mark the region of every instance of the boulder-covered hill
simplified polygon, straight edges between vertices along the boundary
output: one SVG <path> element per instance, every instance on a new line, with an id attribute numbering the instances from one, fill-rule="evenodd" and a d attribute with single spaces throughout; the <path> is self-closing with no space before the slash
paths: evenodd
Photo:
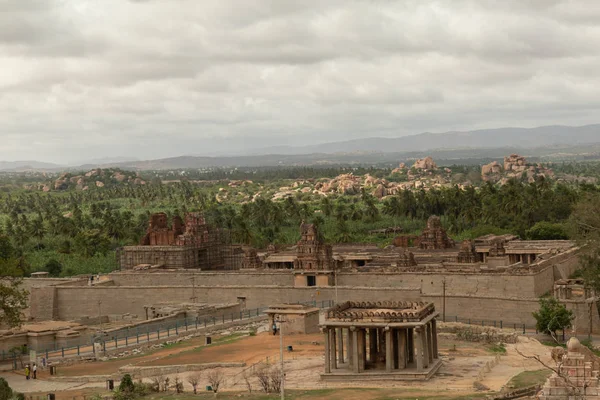
<path id="1" fill-rule="evenodd" d="M 126 171 L 118 169 L 109 168 L 105 169 L 100 168 L 96 168 L 85 172 L 63 172 L 57 178 L 53 178 L 44 183 L 26 185 L 27 189 L 41 190 L 45 192 L 53 191 L 76 190 L 85 191 L 97 187 L 108 187 L 121 184 L 142 185 L 146 184 L 138 172 Z"/>

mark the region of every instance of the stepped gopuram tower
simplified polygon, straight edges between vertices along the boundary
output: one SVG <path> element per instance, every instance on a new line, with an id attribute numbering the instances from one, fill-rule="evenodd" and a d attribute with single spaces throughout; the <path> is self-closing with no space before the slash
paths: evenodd
<path id="1" fill-rule="evenodd" d="M 300 227 L 301 235 L 301 239 L 297 243 L 297 261 L 293 269 L 310 271 L 313 270 L 325 271 L 333 269 L 333 263 L 332 246 L 325 244 L 317 228 L 314 224 L 308 224 L 303 221 Z"/>
<path id="2" fill-rule="evenodd" d="M 146 234 L 141 240 L 140 245 L 147 246 L 169 246 L 175 244 L 178 236 L 184 233 L 182 219 L 178 216 L 173 217 L 172 226 L 168 226 L 168 218 L 166 213 L 161 212 L 153 214 L 150 219 Z"/>
<path id="3" fill-rule="evenodd" d="M 417 246 L 421 249 L 425 249 L 429 250 L 436 249 L 450 249 L 455 247 L 454 241 L 450 238 L 448 236 L 445 230 L 443 229 L 440 218 L 437 216 L 432 216 L 428 219 L 427 226 L 417 240 Z"/>
<path id="4" fill-rule="evenodd" d="M 191 245 L 198 246 L 209 241 L 209 233 L 207 225 L 203 215 L 200 213 L 188 213 L 185 217 L 185 230 L 179 237 L 178 235 L 176 244 L 180 246 Z"/>
<path id="5" fill-rule="evenodd" d="M 457 263 L 476 263 L 481 261 L 479 255 L 476 250 L 475 246 L 475 242 L 472 240 L 464 240 L 461 245 L 460 251 L 457 256 Z"/>

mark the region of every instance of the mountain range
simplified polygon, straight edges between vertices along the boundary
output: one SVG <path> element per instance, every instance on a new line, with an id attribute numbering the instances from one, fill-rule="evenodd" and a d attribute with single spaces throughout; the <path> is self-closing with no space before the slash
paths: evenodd
<path id="1" fill-rule="evenodd" d="M 428 132 L 419 134 L 394 138 L 375 137 L 303 146 L 279 146 L 254 150 L 253 154 L 300 154 L 368 151 L 385 152 L 383 153 L 421 151 L 443 149 L 515 147 L 523 149 L 567 144 L 571 145 L 591 143 L 600 143 L 600 124 L 575 127 L 563 126 L 547 126 L 532 128 L 508 128 L 486 129 L 470 131 L 454 131 L 442 133 L 432 133 Z"/>
<path id="2" fill-rule="evenodd" d="M 87 161 L 84 165 L 66 167 L 61 165 L 32 161 L 0 162 L 0 170 L 32 170 L 88 169 L 100 166 L 142 170 L 192 168 L 247 166 L 251 167 L 266 166 L 348 164 L 377 164 L 409 160 L 429 155 L 446 160 L 471 160 L 484 161 L 501 157 L 514 152 L 536 157 L 551 157 L 560 159 L 585 158 L 600 158 L 600 124 L 573 127 L 556 125 L 531 128 L 504 128 L 467 131 L 455 131 L 443 133 L 425 133 L 394 138 L 375 137 L 301 146 L 280 146 L 250 149 L 243 154 L 217 156 L 185 156 L 141 161 L 133 159 L 109 158 Z"/>

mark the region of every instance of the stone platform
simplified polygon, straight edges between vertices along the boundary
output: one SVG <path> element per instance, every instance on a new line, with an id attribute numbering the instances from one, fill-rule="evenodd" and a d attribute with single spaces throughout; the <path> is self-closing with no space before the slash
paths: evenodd
<path id="1" fill-rule="evenodd" d="M 359 373 L 353 373 L 346 369 L 329 373 L 320 374 L 321 380 L 331 382 L 352 380 L 369 381 L 395 380 L 404 381 L 425 381 L 430 379 L 440 368 L 442 364 L 442 360 L 438 359 L 433 362 L 429 367 L 418 373 L 415 369 L 408 369 L 404 371 L 396 370 L 389 372 L 380 369 L 368 371 L 370 370 Z"/>

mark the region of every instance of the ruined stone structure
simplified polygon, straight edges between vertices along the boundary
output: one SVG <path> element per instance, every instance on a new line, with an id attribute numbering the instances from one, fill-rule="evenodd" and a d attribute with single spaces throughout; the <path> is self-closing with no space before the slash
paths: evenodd
<path id="1" fill-rule="evenodd" d="M 185 231 L 178 236 L 175 243 L 180 246 L 192 245 L 196 246 L 200 246 L 204 243 L 208 243 L 210 240 L 209 228 L 202 214 L 198 213 L 188 213 L 185 217 Z"/>
<path id="2" fill-rule="evenodd" d="M 240 303 L 220 304 L 211 304 L 191 302 L 159 302 L 154 304 L 144 306 L 145 314 L 145 320 L 163 319 L 167 317 L 174 317 L 171 319 L 198 318 L 213 317 L 218 315 L 233 314 L 239 314 L 240 310 Z"/>
<path id="3" fill-rule="evenodd" d="M 271 327 L 278 322 L 283 321 L 285 335 L 294 334 L 311 334 L 319 332 L 319 308 L 296 304 L 281 304 L 270 306 L 265 312 L 269 318 Z"/>
<path id="4" fill-rule="evenodd" d="M 553 358 L 556 363 L 556 371 L 549 377 L 540 393 L 536 397 L 541 400 L 560 400 L 583 399 L 600 399 L 600 375 L 598 358 L 593 355 L 590 350 L 584 347 L 577 338 L 571 337 L 567 343 L 567 349 L 566 354 L 562 348 L 557 349 L 552 352 Z"/>
<path id="5" fill-rule="evenodd" d="M 325 335 L 325 369 L 322 379 L 366 379 L 425 380 L 430 378 L 442 365 L 438 355 L 436 320 L 437 314 L 433 303 L 394 301 L 370 302 L 354 302 L 350 301 L 330 308 L 321 326 Z"/>
<path id="6" fill-rule="evenodd" d="M 554 287 L 554 297 L 559 300 L 567 300 L 582 299 L 586 300 L 595 298 L 596 294 L 594 289 L 586 285 L 582 277 L 577 279 L 560 279 L 555 282 Z"/>
<path id="7" fill-rule="evenodd" d="M 475 246 L 475 242 L 471 240 L 466 240 L 462 242 L 457 258 L 457 263 L 476 263 L 480 261 L 480 258 L 476 250 Z"/>
<path id="8" fill-rule="evenodd" d="M 175 245 L 176 240 L 179 235 L 183 234 L 183 224 L 181 218 L 178 216 L 173 217 L 172 227 L 168 225 L 168 219 L 167 214 L 162 212 L 151 215 L 146 235 L 141 240 L 140 245 L 145 246 L 166 246 Z"/>
<path id="9" fill-rule="evenodd" d="M 407 268 L 414 267 L 418 265 L 415 258 L 414 253 L 413 253 L 409 251 L 405 251 L 399 255 L 397 262 L 397 266 L 403 268 Z"/>
<path id="10" fill-rule="evenodd" d="M 165 268 L 182 268 L 219 269 L 237 269 L 242 263 L 243 253 L 240 246 L 232 246 L 229 242 L 227 233 L 219 229 L 208 226 L 200 213 L 188 213 L 185 217 L 185 224 L 179 216 L 173 216 L 171 225 L 168 224 L 168 217 L 164 212 L 151 215 L 146 235 L 142 239 L 139 246 L 126 246 L 120 249 L 116 254 L 122 269 L 142 269 L 146 266 L 153 266 Z"/>
<path id="11" fill-rule="evenodd" d="M 396 247 L 401 247 L 406 248 L 411 247 L 411 244 L 415 242 L 418 238 L 417 236 L 409 235 L 399 235 L 394 238 L 393 245 Z"/>
<path id="12" fill-rule="evenodd" d="M 333 260 L 332 249 L 330 245 L 325 244 L 317 228 L 314 224 L 309 224 L 302 222 L 300 227 L 301 237 L 297 244 L 297 261 L 294 268 L 301 270 L 328 270 L 332 269 Z"/>
<path id="13" fill-rule="evenodd" d="M 423 231 L 421 235 L 417 240 L 419 248 L 432 250 L 435 249 L 447 249 L 454 248 L 455 244 L 453 240 L 449 238 L 446 232 L 442 226 L 440 218 L 437 216 L 432 216 L 428 219 L 427 226 Z"/>
<path id="14" fill-rule="evenodd" d="M 244 254 L 244 258 L 242 264 L 242 269 L 254 269 L 261 268 L 262 264 L 258 255 L 256 249 L 249 247 L 244 247 L 243 250 Z"/>

